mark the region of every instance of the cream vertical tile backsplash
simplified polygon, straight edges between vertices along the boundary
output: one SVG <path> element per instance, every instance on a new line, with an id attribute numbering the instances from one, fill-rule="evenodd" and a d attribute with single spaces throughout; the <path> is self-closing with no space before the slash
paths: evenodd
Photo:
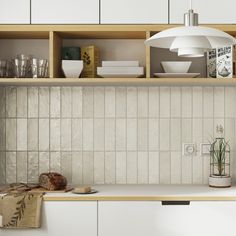
<path id="1" fill-rule="evenodd" d="M 0 183 L 23 182 L 36 182 L 40 173 L 47 171 L 57 171 L 65 175 L 71 184 L 204 184 L 208 183 L 209 167 L 209 156 L 200 156 L 200 143 L 210 141 L 215 133 L 215 126 L 220 123 L 224 126 L 226 139 L 230 141 L 232 165 L 231 172 L 234 180 L 236 180 L 236 104 L 236 87 L 116 87 L 109 86 L 105 87 L 0 87 Z M 182 142 L 193 142 L 197 144 L 197 151 L 195 155 L 186 157 L 182 155 Z"/>

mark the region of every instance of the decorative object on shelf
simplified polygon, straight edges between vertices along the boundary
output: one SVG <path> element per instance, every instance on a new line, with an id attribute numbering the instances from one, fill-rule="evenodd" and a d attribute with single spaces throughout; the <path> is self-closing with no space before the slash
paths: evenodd
<path id="1" fill-rule="evenodd" d="M 217 48 L 212 50 L 207 53 L 207 77 L 214 78 L 232 78 L 233 76 L 233 46 L 225 46 L 227 47 L 223 47 Z"/>
<path id="2" fill-rule="evenodd" d="M 33 58 L 31 61 L 31 67 L 32 77 L 35 78 L 44 78 L 48 77 L 48 61 L 45 59 L 41 59 Z"/>
<path id="3" fill-rule="evenodd" d="M 103 66 L 97 68 L 98 75 L 105 78 L 133 78 L 140 77 L 144 75 L 144 67 L 140 67 L 138 61 L 103 61 L 102 64 Z"/>
<path id="4" fill-rule="evenodd" d="M 170 29 L 165 30 L 154 35 L 145 41 L 146 45 L 154 47 L 162 48 L 166 48 L 170 49 L 170 51 L 178 53 L 178 56 L 187 57 L 200 57 L 204 56 L 204 53 L 214 48 L 227 46 L 231 46 L 236 44 L 236 39 L 230 35 L 222 31 L 213 28 L 198 26 L 198 14 L 192 10 L 192 0 L 190 0 L 190 9 L 184 16 L 184 22 L 185 26 L 181 27 L 177 27 Z"/>
<path id="5" fill-rule="evenodd" d="M 210 167 L 209 186 L 212 187 L 229 187 L 231 186 L 230 165 L 230 147 L 223 137 L 223 128 L 221 125 L 217 125 L 217 132 L 218 136 L 211 145 L 210 152 Z"/>
<path id="6" fill-rule="evenodd" d="M 84 63 L 83 60 L 62 60 L 62 69 L 66 78 L 79 78 L 81 73 L 82 72 Z"/>
<path id="7" fill-rule="evenodd" d="M 162 66 L 165 73 L 186 73 L 188 72 L 190 67 L 192 63 L 191 61 L 162 61 L 161 63 L 161 67 Z"/>
<path id="8" fill-rule="evenodd" d="M 200 73 L 154 73 L 154 75 L 153 73 L 154 77 L 161 78 L 177 78 L 175 79 L 182 78 L 196 78 L 200 76 Z"/>
<path id="9" fill-rule="evenodd" d="M 78 186 L 80 187 L 75 187 L 73 191 L 72 189 L 72 193 L 79 194 L 90 194 L 97 193 L 98 191 L 94 189 L 90 189 L 92 188 L 88 186 Z"/>
<path id="10" fill-rule="evenodd" d="M 81 47 L 81 58 L 84 62 L 84 65 L 81 76 L 83 78 L 96 78 L 97 76 L 97 68 L 99 65 L 100 60 L 99 49 L 95 46 L 88 46 L 84 47 Z"/>
<path id="11" fill-rule="evenodd" d="M 81 51 L 80 47 L 63 47 L 62 50 L 62 60 L 81 60 Z"/>

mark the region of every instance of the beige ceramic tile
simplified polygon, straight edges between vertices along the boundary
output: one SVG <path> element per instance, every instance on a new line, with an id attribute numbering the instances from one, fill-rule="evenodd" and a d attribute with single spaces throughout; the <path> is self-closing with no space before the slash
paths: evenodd
<path id="1" fill-rule="evenodd" d="M 193 164 L 192 162 L 193 168 L 193 172 L 192 183 L 195 184 L 202 184 L 203 182 L 203 158 L 205 158 L 199 155 L 197 155 L 193 157 Z"/>
<path id="2" fill-rule="evenodd" d="M 11 150 L 16 150 L 16 119 L 6 119 L 6 150 L 10 151 Z"/>
<path id="3" fill-rule="evenodd" d="M 38 152 L 28 152 L 28 182 L 31 183 L 38 183 L 38 179 L 39 173 L 38 174 L 39 166 L 39 159 Z"/>
<path id="4" fill-rule="evenodd" d="M 61 151 L 70 151 L 71 149 L 71 119 L 61 119 Z"/>
<path id="5" fill-rule="evenodd" d="M 94 130 L 93 123 L 93 119 L 83 119 L 83 150 L 86 151 L 93 151 L 93 147 L 94 143 L 93 140 Z"/>
<path id="6" fill-rule="evenodd" d="M 204 87 L 203 90 L 203 117 L 206 118 L 211 118 L 213 117 L 214 105 L 214 92 L 213 87 Z"/>
<path id="7" fill-rule="evenodd" d="M 181 164 L 182 159 L 181 156 L 181 152 L 171 152 L 171 184 L 181 184 L 181 170 L 182 162 Z"/>
<path id="8" fill-rule="evenodd" d="M 160 118 L 169 118 L 170 116 L 170 87 L 160 87 Z"/>
<path id="9" fill-rule="evenodd" d="M 61 171 L 62 175 L 66 177 L 69 184 L 72 183 L 72 159 L 71 152 L 61 152 Z"/>
<path id="10" fill-rule="evenodd" d="M 94 184 L 104 184 L 105 182 L 105 159 L 104 152 L 94 152 Z"/>
<path id="11" fill-rule="evenodd" d="M 105 150 L 108 151 L 114 151 L 115 149 L 115 119 L 105 119 Z"/>
<path id="12" fill-rule="evenodd" d="M 148 145 L 149 151 L 155 151 L 159 150 L 159 119 L 153 118 L 155 119 L 149 119 L 149 128 L 148 137 L 149 135 L 148 140 Z"/>
<path id="13" fill-rule="evenodd" d="M 42 118 L 48 118 L 50 114 L 49 109 L 50 92 L 49 87 L 40 87 L 39 90 L 39 117 Z"/>
<path id="14" fill-rule="evenodd" d="M 49 159 L 50 155 L 49 152 L 39 152 L 39 174 L 46 172 L 49 172 L 50 170 L 50 157 Z"/>
<path id="15" fill-rule="evenodd" d="M 148 116 L 148 88 L 144 87 L 138 87 L 138 117 L 141 118 L 147 118 Z"/>
<path id="16" fill-rule="evenodd" d="M 116 161 L 115 156 L 115 152 L 105 152 L 105 184 L 115 184 L 116 181 L 115 170 Z"/>
<path id="17" fill-rule="evenodd" d="M 160 139 L 160 150 L 163 151 L 168 151 L 170 148 L 170 120 L 168 119 L 160 119 L 160 134 L 159 134 L 161 138 Z"/>
<path id="18" fill-rule="evenodd" d="M 27 118 L 27 87 L 17 87 L 17 117 L 22 118 Z"/>
<path id="19" fill-rule="evenodd" d="M 94 105 L 93 100 L 94 102 L 93 91 L 93 87 L 84 87 L 83 90 L 83 118 L 93 118 L 94 109 Z"/>
<path id="20" fill-rule="evenodd" d="M 1 119 L 0 117 L 0 138 L 1 136 L 0 141 L 0 149 L 1 151 L 5 151 L 6 149 L 6 119 Z"/>
<path id="21" fill-rule="evenodd" d="M 26 151 L 27 149 L 27 119 L 17 119 L 17 150 L 20 151 Z"/>
<path id="22" fill-rule="evenodd" d="M 138 163 L 137 152 L 132 151 L 128 151 L 127 154 L 127 184 L 137 184 L 137 173 L 138 175 L 137 171 L 138 169 L 137 167 Z"/>
<path id="23" fill-rule="evenodd" d="M 27 152 L 17 152 L 17 182 L 22 183 L 27 183 L 27 178 L 28 174 L 27 163 L 28 158 L 27 157 Z"/>
<path id="24" fill-rule="evenodd" d="M 225 117 L 230 118 L 235 118 L 236 116 L 236 108 L 235 104 L 236 98 L 236 91 L 235 87 L 225 87 Z"/>
<path id="25" fill-rule="evenodd" d="M 127 150 L 130 151 L 137 151 L 137 119 L 136 119 L 131 118 L 127 119 Z"/>
<path id="26" fill-rule="evenodd" d="M 124 118 L 126 117 L 127 101 L 127 97 L 126 99 L 127 94 L 127 90 L 126 87 L 117 87 L 116 90 L 116 118 Z"/>
<path id="27" fill-rule="evenodd" d="M 93 176 L 94 170 L 94 161 L 93 152 L 83 152 L 83 184 L 89 184 L 89 185 L 93 184 L 94 180 L 94 174 Z"/>
<path id="28" fill-rule="evenodd" d="M 146 151 L 148 148 L 148 119 L 138 119 L 138 150 L 141 151 Z"/>
<path id="29" fill-rule="evenodd" d="M 75 118 L 81 118 L 82 116 L 82 108 L 83 100 L 82 91 L 82 87 L 72 87 L 72 117 Z"/>
<path id="30" fill-rule="evenodd" d="M 28 117 L 31 118 L 37 118 L 38 116 L 39 105 L 38 102 L 38 88 L 36 87 L 32 87 L 28 88 Z"/>
<path id="31" fill-rule="evenodd" d="M 135 87 L 128 87 L 127 90 L 127 117 L 130 118 L 136 118 L 137 116 L 137 105 L 138 107 L 137 98 L 138 100 L 137 93 L 137 88 Z"/>
<path id="32" fill-rule="evenodd" d="M 193 114 L 194 119 L 195 118 L 199 118 L 203 116 L 203 94 L 202 87 L 193 87 L 193 109 L 192 107 L 193 111 L 192 110 Z"/>
<path id="33" fill-rule="evenodd" d="M 171 116 L 173 118 L 180 118 L 181 116 L 181 88 L 179 87 L 171 87 Z"/>
<path id="34" fill-rule="evenodd" d="M 182 118 L 188 118 L 192 117 L 192 88 L 190 87 L 182 87 L 182 105 L 181 103 L 182 111 Z"/>
<path id="35" fill-rule="evenodd" d="M 127 163 L 126 152 L 116 152 L 116 183 L 119 184 L 126 184 L 127 180 Z"/>
<path id="36" fill-rule="evenodd" d="M 159 87 L 149 87 L 149 107 L 148 111 L 149 115 L 149 118 L 155 118 L 159 117 L 159 99 L 160 101 L 159 96 Z"/>
<path id="37" fill-rule="evenodd" d="M 82 152 L 72 152 L 72 181 L 73 185 L 79 185 L 83 183 L 83 165 L 82 160 L 83 162 Z"/>
<path id="38" fill-rule="evenodd" d="M 171 151 L 181 151 L 182 146 L 181 143 L 181 120 L 179 119 L 171 119 L 170 122 L 171 127 L 170 128 L 171 132 L 170 133 L 170 145 Z"/>
<path id="39" fill-rule="evenodd" d="M 61 90 L 61 117 L 64 118 L 71 118 L 72 116 L 72 98 L 71 87 L 62 87 Z"/>
<path id="40" fill-rule="evenodd" d="M 224 116 L 224 93 L 225 95 L 224 91 L 224 87 L 214 87 L 214 117 L 217 118 L 223 118 Z"/>
<path id="41" fill-rule="evenodd" d="M 170 184 L 171 182 L 171 159 L 170 152 L 160 152 L 160 184 Z"/>
<path id="42" fill-rule="evenodd" d="M 16 117 L 16 88 L 14 87 L 7 87 L 6 90 L 6 117 Z"/>
<path id="43" fill-rule="evenodd" d="M 149 179 L 149 175 L 148 170 L 149 172 L 148 157 L 148 153 L 146 152 L 138 152 L 138 183 L 141 184 L 147 184 Z"/>
<path id="44" fill-rule="evenodd" d="M 42 151 L 48 151 L 49 149 L 49 119 L 39 119 L 39 150 Z"/>
<path id="45" fill-rule="evenodd" d="M 115 88 L 113 87 L 105 87 L 105 117 L 110 118 L 116 117 L 115 116 Z"/>
<path id="46" fill-rule="evenodd" d="M 102 118 L 98 118 L 94 119 L 94 151 L 104 151 L 105 135 L 105 128 L 104 119 Z"/>
<path id="47" fill-rule="evenodd" d="M 104 87 L 94 87 L 94 118 L 103 118 L 105 115 L 105 91 Z"/>
<path id="48" fill-rule="evenodd" d="M 60 149 L 60 134 L 61 136 L 60 129 L 60 119 L 51 119 L 50 122 L 50 150 L 53 151 L 59 151 Z"/>
<path id="49" fill-rule="evenodd" d="M 5 184 L 6 182 L 6 152 L 0 152 L 0 184 Z"/>
<path id="50" fill-rule="evenodd" d="M 37 119 L 28 119 L 28 150 L 31 151 L 38 151 L 39 147 L 39 135 L 38 130 L 39 120 Z M 42 130 L 41 132 L 46 132 L 46 130 Z"/>
<path id="51" fill-rule="evenodd" d="M 51 87 L 50 90 L 50 117 L 53 118 L 59 118 L 61 113 L 61 106 L 60 99 L 61 101 L 60 87 Z"/>
<path id="52" fill-rule="evenodd" d="M 16 152 L 6 152 L 6 183 L 15 183 L 17 179 L 17 178 L 16 169 L 17 171 L 16 165 L 17 161 L 16 163 Z"/>
<path id="53" fill-rule="evenodd" d="M 156 152 L 153 151 L 149 152 L 149 184 L 159 184 L 160 177 L 159 166 L 160 168 L 159 163 L 159 152 Z"/>
<path id="54" fill-rule="evenodd" d="M 78 151 L 82 150 L 82 143 L 83 145 L 82 138 L 82 119 L 72 119 L 72 150 L 74 151 Z"/>
<path id="55" fill-rule="evenodd" d="M 52 172 L 56 172 L 60 173 L 61 171 L 61 157 L 60 152 L 50 152 L 50 171 Z"/>
<path id="56" fill-rule="evenodd" d="M 6 117 L 6 88 L 4 87 L 0 87 L 0 117 L 2 118 Z"/>
<path id="57" fill-rule="evenodd" d="M 116 151 L 125 151 L 126 149 L 126 142 L 127 144 L 126 137 L 126 120 L 124 119 L 116 119 Z"/>
<path id="58" fill-rule="evenodd" d="M 192 161 L 193 157 L 191 156 L 182 156 L 182 184 L 192 184 Z"/>

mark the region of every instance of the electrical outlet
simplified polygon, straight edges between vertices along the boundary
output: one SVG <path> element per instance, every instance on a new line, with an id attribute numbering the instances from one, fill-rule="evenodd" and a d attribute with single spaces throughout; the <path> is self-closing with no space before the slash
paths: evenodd
<path id="1" fill-rule="evenodd" d="M 210 153 L 211 144 L 209 143 L 201 143 L 200 146 L 200 152 L 202 156 L 205 155 L 209 155 Z"/>
<path id="2" fill-rule="evenodd" d="M 196 152 L 196 148 L 195 143 L 183 143 L 182 148 L 182 155 L 185 156 L 191 156 Z"/>

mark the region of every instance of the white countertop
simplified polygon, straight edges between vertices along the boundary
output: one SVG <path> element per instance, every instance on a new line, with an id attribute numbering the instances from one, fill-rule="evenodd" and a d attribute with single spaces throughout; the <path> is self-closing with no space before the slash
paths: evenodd
<path id="1" fill-rule="evenodd" d="M 58 201 L 62 200 L 79 201 L 77 200 L 86 201 L 95 200 L 108 201 L 116 200 L 118 201 L 141 200 L 139 201 L 150 200 L 202 200 L 236 200 L 236 186 L 229 188 L 212 188 L 205 185 L 96 185 L 91 188 L 98 190 L 98 193 L 92 194 L 74 194 L 70 192 L 64 193 L 48 193 L 44 196 L 44 200 L 49 201 Z"/>

